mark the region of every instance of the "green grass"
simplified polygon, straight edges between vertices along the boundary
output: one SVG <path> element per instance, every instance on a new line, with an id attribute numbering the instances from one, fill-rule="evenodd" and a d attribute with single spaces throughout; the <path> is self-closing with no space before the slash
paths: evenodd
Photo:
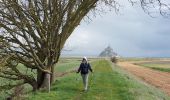
<path id="1" fill-rule="evenodd" d="M 92 67 L 94 70 L 94 74 L 90 74 L 89 81 L 89 91 L 87 92 L 82 92 L 83 88 L 82 81 L 80 75 L 75 73 L 71 73 L 63 77 L 58 78 L 51 88 L 51 92 L 50 93 L 40 92 L 32 93 L 27 95 L 27 99 L 30 100 L 81 100 L 169 100 L 170 98 L 164 94 L 164 93 L 157 89 L 149 85 L 147 85 L 142 82 L 135 79 L 135 78 L 124 71 L 117 66 L 112 66 L 112 65 L 109 61 L 103 60 L 100 60 L 92 62 Z M 68 69 L 66 68 L 70 65 L 66 65 L 64 69 L 60 70 L 63 71 Z"/>
<path id="2" fill-rule="evenodd" d="M 61 72 L 66 72 L 64 71 L 69 70 L 77 66 L 79 66 L 80 62 L 78 58 L 74 59 L 76 58 L 71 58 L 73 59 L 69 58 L 69 59 L 62 58 L 58 61 L 60 62 L 56 65 L 55 70 L 56 73 Z M 26 67 L 23 66 L 25 65 L 20 64 L 16 67 L 21 70 L 19 71 L 25 74 L 32 75 L 36 78 L 36 73 L 35 75 L 36 71 L 35 70 L 31 70 L 26 68 Z M 2 90 L 4 91 L 0 91 L 0 100 L 5 100 L 5 98 L 9 96 L 12 92 L 12 90 L 8 91 L 10 90 Z M 0 78 L 0 85 L 10 84 L 9 83 L 9 82 L 11 83 L 15 82 L 14 81 L 6 79 Z M 25 87 L 24 92 L 30 92 L 32 89 L 30 85 L 29 84 L 25 84 L 24 87 L 24 89 Z M 27 98 L 27 95 L 24 95 L 24 97 L 26 96 Z"/>
<path id="3" fill-rule="evenodd" d="M 165 72 L 170 72 L 170 68 L 163 68 L 151 67 L 153 69 Z"/>
<path id="4" fill-rule="evenodd" d="M 133 100 L 132 96 L 129 94 L 127 85 L 123 77 L 118 73 L 113 73 L 110 63 L 104 60 L 100 61 L 97 61 L 92 63 L 93 68 L 95 71 L 92 77 L 91 75 L 89 81 L 89 86 L 90 86 L 89 90 L 87 93 L 81 92 L 83 89 L 82 83 L 80 75 L 73 73 L 59 79 L 54 84 L 52 88 L 52 91 L 49 93 L 38 92 L 38 93 L 31 95 L 33 96 L 28 99 L 32 100 L 31 99 L 37 100 L 41 98 L 41 99 L 43 98 L 45 100 L 51 99 L 62 100 L 80 100 L 78 99 L 85 100 Z M 78 80 L 75 79 L 78 78 Z"/>
<path id="5" fill-rule="evenodd" d="M 120 61 L 149 61 L 147 60 L 151 61 L 156 60 L 160 60 L 162 58 L 144 58 L 140 57 L 142 58 L 136 57 L 122 57 L 124 58 L 120 57 L 119 60 Z"/>
<path id="6" fill-rule="evenodd" d="M 82 59 L 83 58 L 61 58 L 58 63 L 57 65 L 56 63 L 55 71 L 58 72 L 64 72 L 71 69 L 79 67 L 80 63 Z M 94 59 L 96 58 L 89 58 L 88 61 L 91 62 L 96 60 L 98 58 Z"/>
<path id="7" fill-rule="evenodd" d="M 123 70 L 119 67 L 106 60 L 92 59 L 91 62 L 92 68 L 94 69 L 94 73 L 89 75 L 89 91 L 87 92 L 82 92 L 83 88 L 82 80 L 80 74 L 72 73 L 69 74 L 65 76 L 57 78 L 54 84 L 52 85 L 50 94 L 42 91 L 33 92 L 30 92 L 22 96 L 24 99 L 29 100 L 170 100 L 170 98 L 161 91 L 149 85 L 144 84 L 143 82 L 139 81 L 132 75 Z M 70 59 L 72 58 L 66 59 L 62 58 L 56 66 L 55 69 L 56 72 L 64 72 L 77 67 L 78 66 L 79 66 L 81 60 L 77 59 Z M 0 95 L 0 100 L 4 100 L 1 96 L 6 94 L 4 93 Z M 30 89 L 30 87 L 27 88 Z"/>
<path id="8" fill-rule="evenodd" d="M 56 72 L 64 72 L 71 69 L 75 68 L 79 66 L 80 62 L 74 61 L 72 61 L 68 63 L 60 63 L 56 64 L 55 71 Z"/>
<path id="9" fill-rule="evenodd" d="M 18 64 L 17 69 L 19 69 L 21 73 L 34 76 L 35 77 L 36 77 L 36 73 L 35 75 L 36 71 L 34 70 L 28 69 L 21 64 Z M 12 94 L 14 89 L 10 89 L 12 90 L 4 90 L 0 91 L 0 100 L 5 100 L 5 98 L 6 98 L 10 95 Z M 18 81 L 11 80 L 9 79 L 5 79 L 0 77 L 0 86 L 1 86 L 9 84 L 15 84 L 16 82 L 20 82 Z M 32 90 L 31 86 L 29 84 L 25 84 L 24 87 L 25 87 L 24 92 L 28 92 Z"/>
<path id="10" fill-rule="evenodd" d="M 156 70 L 162 71 L 165 72 L 170 72 L 170 64 L 162 64 L 156 63 L 152 62 L 154 63 L 138 63 L 136 64 L 142 66 Z"/>

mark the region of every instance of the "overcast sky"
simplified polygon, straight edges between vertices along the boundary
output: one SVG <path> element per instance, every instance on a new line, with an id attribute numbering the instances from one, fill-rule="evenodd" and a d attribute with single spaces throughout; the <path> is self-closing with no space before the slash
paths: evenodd
<path id="1" fill-rule="evenodd" d="M 62 53 L 66 55 L 79 56 L 98 56 L 101 51 L 109 45 L 113 48 L 113 50 L 121 56 L 128 57 L 170 57 L 170 18 L 162 18 L 164 17 L 157 15 L 153 15 L 157 18 L 152 18 L 145 13 L 143 11 L 139 6 L 132 7 L 131 5 L 126 2 L 125 2 L 119 14 L 115 14 L 114 11 L 106 13 L 101 16 L 97 15 L 96 18 L 91 17 L 93 20 L 88 23 L 83 21 L 76 29 L 67 41 L 65 47 L 66 49 L 70 49 L 72 51 L 65 51 Z"/>

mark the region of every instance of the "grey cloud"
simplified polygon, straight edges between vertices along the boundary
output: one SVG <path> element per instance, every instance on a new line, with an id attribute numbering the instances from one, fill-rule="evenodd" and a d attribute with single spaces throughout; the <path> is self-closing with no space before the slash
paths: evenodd
<path id="1" fill-rule="evenodd" d="M 151 18 L 138 7 L 127 7 L 127 9 L 123 10 L 123 14 L 119 15 L 115 15 L 113 12 L 105 14 L 102 17 L 98 16 L 93 21 L 88 24 L 88 23 L 84 22 L 77 28 L 72 37 L 71 36 L 67 42 L 70 46 L 75 48 L 70 52 L 65 52 L 65 54 L 74 55 L 98 55 L 107 45 L 111 45 L 112 47 L 115 51 L 116 52 L 122 56 L 141 56 L 158 57 L 169 56 L 170 58 L 170 27 L 169 29 L 170 23 L 170 19 L 163 18 L 162 16 L 158 16 L 155 18 Z M 82 34 L 87 35 L 87 38 L 81 38 Z M 87 41 L 86 43 L 82 41 Z"/>

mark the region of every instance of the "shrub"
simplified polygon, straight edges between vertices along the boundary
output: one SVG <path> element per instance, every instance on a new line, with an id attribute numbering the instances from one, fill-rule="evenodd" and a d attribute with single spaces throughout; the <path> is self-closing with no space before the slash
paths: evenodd
<path id="1" fill-rule="evenodd" d="M 112 58 L 111 56 L 111 60 L 113 63 L 117 63 L 118 60 L 117 57 L 113 56 Z"/>

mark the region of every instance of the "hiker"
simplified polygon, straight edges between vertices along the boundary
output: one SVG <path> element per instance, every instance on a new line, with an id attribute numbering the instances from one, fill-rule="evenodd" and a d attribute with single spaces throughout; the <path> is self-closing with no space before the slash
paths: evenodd
<path id="1" fill-rule="evenodd" d="M 92 73 L 93 71 L 89 63 L 88 62 L 87 58 L 85 56 L 82 60 L 82 61 L 78 70 L 77 73 L 81 72 L 81 74 L 83 81 L 84 87 L 84 91 L 87 91 L 88 85 L 88 77 L 89 69 Z"/>

